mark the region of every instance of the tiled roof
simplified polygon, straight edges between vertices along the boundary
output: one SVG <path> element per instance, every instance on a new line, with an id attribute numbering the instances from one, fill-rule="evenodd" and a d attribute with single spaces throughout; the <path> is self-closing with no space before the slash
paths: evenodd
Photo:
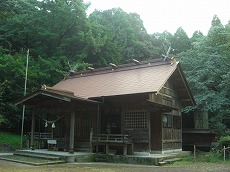
<path id="1" fill-rule="evenodd" d="M 156 61 L 150 62 L 145 62 L 138 64 L 122 65 L 122 66 L 102 68 L 97 70 L 88 71 L 75 73 L 65 79 L 52 87 L 55 89 L 59 89 L 74 92 L 74 95 L 80 97 L 88 99 L 89 98 L 108 96 L 120 95 L 133 94 L 153 92 L 158 92 L 161 88 L 177 68 L 178 66 L 178 62 L 172 65 L 168 62 Z"/>

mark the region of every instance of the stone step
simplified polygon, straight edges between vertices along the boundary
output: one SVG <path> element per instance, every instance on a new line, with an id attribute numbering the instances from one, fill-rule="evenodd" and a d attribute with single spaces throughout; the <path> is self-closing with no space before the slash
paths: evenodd
<path id="1" fill-rule="evenodd" d="M 32 155 L 30 154 L 35 155 L 33 154 L 37 155 L 41 155 L 44 156 L 42 155 L 47 156 L 59 157 L 61 156 L 56 154 L 52 151 L 47 151 L 43 152 L 37 151 L 23 150 L 19 150 L 14 153 L 19 153 L 17 152 L 27 154 Z"/>
<path id="2" fill-rule="evenodd" d="M 80 152 L 90 152 L 90 148 L 79 148 L 75 149 L 75 151 Z"/>
<path id="3" fill-rule="evenodd" d="M 167 163 L 171 163 L 182 160 L 182 158 L 174 158 L 165 160 L 163 160 Z"/>
<path id="4" fill-rule="evenodd" d="M 37 166 L 48 165 L 58 164 L 63 163 L 67 163 L 63 160 L 54 160 L 47 162 L 40 163 L 28 161 L 24 161 L 12 159 L 10 158 L 0 157 L 1 160 L 9 161 L 19 163 L 31 165 Z"/>
<path id="5" fill-rule="evenodd" d="M 44 155 L 40 154 L 34 154 L 22 152 L 15 152 L 14 155 L 22 156 L 31 157 L 44 159 L 53 160 L 60 160 L 60 157 L 56 156 L 47 155 L 43 154 Z"/>
<path id="6" fill-rule="evenodd" d="M 157 165 L 162 166 L 168 164 L 164 161 L 162 161 L 157 163 L 159 164 Z"/>
<path id="7" fill-rule="evenodd" d="M 162 161 L 158 162 L 158 165 L 162 166 L 163 165 L 170 164 L 174 162 L 176 162 L 182 160 L 182 158 L 174 158 L 170 159 L 166 159 Z"/>

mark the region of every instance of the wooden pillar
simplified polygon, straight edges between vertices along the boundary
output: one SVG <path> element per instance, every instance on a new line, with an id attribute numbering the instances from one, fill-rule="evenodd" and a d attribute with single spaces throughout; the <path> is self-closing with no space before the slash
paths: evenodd
<path id="1" fill-rule="evenodd" d="M 34 142 L 35 128 L 35 123 L 36 111 L 35 113 L 36 109 L 34 108 L 33 107 L 32 116 L 31 131 L 31 138 L 30 143 L 30 147 L 33 151 L 34 147 Z"/>
<path id="2" fill-rule="evenodd" d="M 123 148 L 123 155 L 127 156 L 125 155 L 127 155 L 128 145 L 126 143 Z"/>
<path id="3" fill-rule="evenodd" d="M 70 138 L 69 142 L 70 140 L 69 145 L 69 153 L 73 154 L 74 152 L 74 135 L 75 121 L 75 112 L 74 105 L 75 104 L 71 103 L 71 111 L 70 126 Z"/>
<path id="4" fill-rule="evenodd" d="M 90 152 L 93 153 L 93 128 L 91 128 L 90 135 Z"/>
<path id="5" fill-rule="evenodd" d="M 148 138 L 149 136 L 148 141 L 149 139 L 149 153 L 151 153 L 152 146 L 151 142 L 152 140 L 151 127 L 151 112 L 149 112 L 148 115 L 147 119 L 148 121 L 149 134 Z"/>
<path id="6" fill-rule="evenodd" d="M 97 154 L 98 152 L 99 144 L 98 146 L 99 139 L 98 141 L 99 137 L 99 135 L 100 131 L 99 133 L 100 128 L 99 124 L 100 126 L 100 105 L 98 105 L 97 108 L 97 136 L 98 134 L 97 138 L 96 151 Z"/>
<path id="7" fill-rule="evenodd" d="M 106 148 L 106 154 L 109 154 L 109 144 L 107 142 L 105 146 Z"/>

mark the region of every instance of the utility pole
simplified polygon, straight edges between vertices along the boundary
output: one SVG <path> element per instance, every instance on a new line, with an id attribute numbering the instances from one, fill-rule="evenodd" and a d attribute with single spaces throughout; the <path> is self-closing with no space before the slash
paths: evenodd
<path id="1" fill-rule="evenodd" d="M 29 50 L 28 48 L 26 59 L 26 63 L 25 76 L 24 91 L 24 96 L 26 96 L 27 83 L 27 79 L 28 67 L 28 60 L 29 54 Z M 21 143 L 20 147 L 22 150 L 23 146 L 23 139 L 24 127 L 24 123 L 25 109 L 25 105 L 23 105 L 22 119 L 21 132 Z"/>

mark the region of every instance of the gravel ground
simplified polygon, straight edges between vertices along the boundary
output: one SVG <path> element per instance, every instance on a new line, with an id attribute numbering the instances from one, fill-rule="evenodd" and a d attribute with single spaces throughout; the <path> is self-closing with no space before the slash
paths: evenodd
<path id="1" fill-rule="evenodd" d="M 20 172 L 26 171 L 33 172 L 48 172 L 46 171 L 53 172 L 76 172 L 74 171 L 81 172 L 135 172 L 188 172 L 230 172 L 230 164 L 216 163 L 196 163 L 184 166 L 180 165 L 181 166 L 175 166 L 177 165 L 163 167 L 153 166 L 140 165 L 122 164 L 100 163 L 84 163 L 78 164 L 80 163 L 62 164 L 56 165 L 42 166 L 36 167 L 38 166 L 33 166 L 17 163 L 1 160 L 0 161 L 0 172 L 13 172 L 11 171 Z"/>

